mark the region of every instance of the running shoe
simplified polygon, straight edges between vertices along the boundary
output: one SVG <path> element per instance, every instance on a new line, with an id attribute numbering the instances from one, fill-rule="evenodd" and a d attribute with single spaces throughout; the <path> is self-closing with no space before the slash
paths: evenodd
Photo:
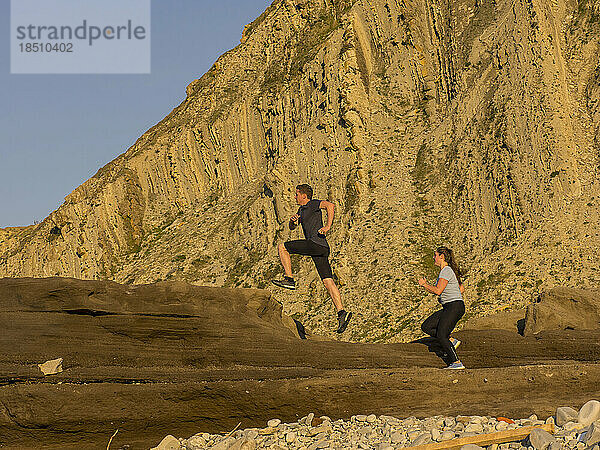
<path id="1" fill-rule="evenodd" d="M 457 349 L 461 343 L 461 341 L 457 339 L 450 337 L 449 339 L 452 344 L 455 350 L 456 349 Z"/>
<path id="2" fill-rule="evenodd" d="M 445 368 L 443 369 L 451 369 L 455 370 L 460 369 L 465 369 L 465 367 L 460 360 L 459 361 L 455 361 L 455 362 L 449 365 Z"/>
<path id="3" fill-rule="evenodd" d="M 296 290 L 296 285 L 294 280 L 292 279 L 288 279 L 287 277 L 282 280 L 272 280 L 272 283 L 277 286 L 280 287 L 292 290 Z"/>
<path id="4" fill-rule="evenodd" d="M 352 316 L 352 312 L 347 312 L 343 309 L 338 315 L 338 329 L 335 331 L 338 333 L 342 333 L 345 331 Z"/>

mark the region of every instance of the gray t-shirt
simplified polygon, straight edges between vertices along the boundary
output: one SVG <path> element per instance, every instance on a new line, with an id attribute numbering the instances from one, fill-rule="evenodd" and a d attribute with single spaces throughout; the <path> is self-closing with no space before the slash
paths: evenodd
<path id="1" fill-rule="evenodd" d="M 450 266 L 445 266 L 440 272 L 438 278 L 438 283 L 440 279 L 445 279 L 449 281 L 446 287 L 438 298 L 438 300 L 442 305 L 451 302 L 459 300 L 463 300 L 462 295 L 460 291 L 460 287 L 456 276 L 454 272 Z"/>

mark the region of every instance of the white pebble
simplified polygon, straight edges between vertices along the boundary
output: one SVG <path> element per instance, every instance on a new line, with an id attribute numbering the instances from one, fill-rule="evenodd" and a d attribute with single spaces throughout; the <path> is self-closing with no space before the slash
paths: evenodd
<path id="1" fill-rule="evenodd" d="M 274 428 L 281 424 L 281 420 L 279 419 L 272 419 L 267 422 L 267 426 L 270 427 Z"/>

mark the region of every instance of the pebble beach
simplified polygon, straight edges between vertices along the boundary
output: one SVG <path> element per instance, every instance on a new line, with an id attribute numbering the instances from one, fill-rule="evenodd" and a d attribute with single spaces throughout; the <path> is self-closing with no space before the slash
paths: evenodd
<path id="1" fill-rule="evenodd" d="M 512 441 L 486 445 L 466 444 L 456 448 L 471 450 L 485 448 L 489 450 L 506 449 L 521 449 L 550 450 L 561 449 L 600 450 L 600 401 L 590 400 L 578 409 L 568 406 L 557 407 L 556 414 L 543 420 L 534 415 L 526 418 L 516 419 L 501 417 L 460 415 L 455 417 L 435 416 L 422 419 L 411 417 L 402 419 L 383 415 L 355 415 L 346 420 L 333 420 L 326 416 L 315 417 L 312 413 L 293 423 L 283 423 L 277 418 L 269 420 L 264 428 L 237 429 L 230 433 L 219 435 L 199 433 L 186 439 L 167 436 L 155 449 L 202 450 L 206 449 L 217 450 L 283 449 L 306 450 L 329 449 L 363 449 L 388 450 L 421 446 L 429 444 L 446 442 L 450 444 L 453 440 L 472 437 L 510 435 L 507 430 L 526 431 L 527 435 Z"/>

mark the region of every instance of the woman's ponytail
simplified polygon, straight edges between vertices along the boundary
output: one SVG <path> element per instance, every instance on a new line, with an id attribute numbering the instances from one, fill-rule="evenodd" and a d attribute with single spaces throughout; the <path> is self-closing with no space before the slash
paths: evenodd
<path id="1" fill-rule="evenodd" d="M 463 284 L 461 278 L 462 274 L 455 259 L 453 251 L 445 246 L 441 246 L 435 251 L 439 254 L 443 254 L 446 262 L 451 268 L 454 272 L 457 278 L 459 285 Z"/>

